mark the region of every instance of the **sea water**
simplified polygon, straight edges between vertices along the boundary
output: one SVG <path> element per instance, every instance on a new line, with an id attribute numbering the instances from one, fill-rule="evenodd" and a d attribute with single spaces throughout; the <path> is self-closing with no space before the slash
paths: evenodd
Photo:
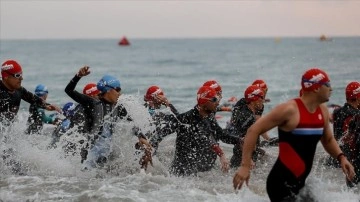
<path id="1" fill-rule="evenodd" d="M 135 124 L 146 127 L 150 117 L 143 107 L 143 96 L 149 86 L 154 85 L 160 86 L 168 98 L 181 113 L 195 107 L 197 90 L 206 80 L 215 79 L 221 84 L 223 92 L 223 102 L 232 96 L 239 98 L 243 97 L 244 91 L 256 78 L 265 80 L 269 89 L 267 96 L 271 101 L 265 104 L 265 114 L 276 105 L 299 95 L 301 74 L 309 68 L 318 66 L 329 74 L 333 90 L 329 103 L 342 105 L 345 101 L 344 89 L 348 82 L 360 80 L 360 37 L 338 38 L 326 42 L 321 42 L 315 38 L 237 38 L 193 39 L 130 39 L 131 46 L 122 47 L 117 45 L 117 39 L 71 40 L 0 40 L 0 62 L 10 59 L 16 59 L 23 67 L 23 86 L 30 91 L 34 91 L 36 85 L 41 83 L 49 88 L 48 102 L 60 106 L 72 100 L 65 94 L 64 89 L 67 84 L 82 66 L 89 65 L 91 74 L 81 79 L 76 88 L 80 93 L 85 83 L 96 82 L 105 74 L 113 75 L 121 81 L 122 94 L 118 102 L 124 105 L 135 120 Z M 257 168 L 253 170 L 249 185 L 237 192 L 233 190 L 232 179 L 236 170 L 232 170 L 228 173 L 221 173 L 219 162 L 211 172 L 200 173 L 197 177 L 176 177 L 169 175 L 168 169 L 174 154 L 174 142 L 177 134 L 170 135 L 160 143 L 158 154 L 154 159 L 154 166 L 145 171 L 139 169 L 138 156 L 134 155 L 134 144 L 137 140 L 131 133 L 132 124 L 117 122 L 112 144 L 115 157 L 105 169 L 82 172 L 79 156 L 65 155 L 61 146 L 54 149 L 48 149 L 48 145 L 51 140 L 50 134 L 54 127 L 50 125 L 45 126 L 43 135 L 26 136 L 23 132 L 26 128 L 29 104 L 22 101 L 18 119 L 11 128 L 1 134 L 1 150 L 12 148 L 14 159 L 22 164 L 22 175 L 13 175 L 8 167 L 0 159 L 0 200 L 5 201 L 269 201 L 266 192 L 266 177 L 278 154 L 278 149 L 274 147 L 266 148 L 267 155 L 257 164 Z M 319 143 L 313 168 L 302 194 L 306 198 L 309 194 L 315 201 L 360 201 L 359 189 L 349 190 L 345 184 L 345 178 L 340 169 L 330 169 L 322 164 L 326 154 Z M 227 112 L 219 112 L 219 124 L 224 127 L 231 114 Z M 62 138 L 59 144 L 66 144 L 66 141 L 76 141 L 79 136 L 75 135 Z M 232 146 L 221 143 L 229 159 L 232 154 Z M 277 137 L 277 130 L 272 129 L 269 136 Z"/>

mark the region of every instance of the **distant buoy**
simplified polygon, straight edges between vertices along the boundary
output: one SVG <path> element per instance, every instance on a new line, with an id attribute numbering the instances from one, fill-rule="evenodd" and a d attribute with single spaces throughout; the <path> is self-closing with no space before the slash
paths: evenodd
<path id="1" fill-rule="evenodd" d="M 332 39 L 325 36 L 326 35 L 321 35 L 319 38 L 320 41 L 332 41 Z"/>
<path id="2" fill-rule="evenodd" d="M 281 42 L 281 38 L 278 37 L 274 39 L 275 44 L 276 43 L 280 43 Z"/>
<path id="3" fill-rule="evenodd" d="M 127 38 L 125 36 L 119 41 L 118 45 L 123 46 L 129 46 L 130 44 Z"/>

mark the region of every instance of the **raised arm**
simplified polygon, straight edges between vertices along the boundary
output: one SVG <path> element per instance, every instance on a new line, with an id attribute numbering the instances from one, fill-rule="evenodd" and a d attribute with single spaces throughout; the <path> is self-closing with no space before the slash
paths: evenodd
<path id="1" fill-rule="evenodd" d="M 72 79 L 68 84 L 65 89 L 66 94 L 78 103 L 83 104 L 87 104 L 91 100 L 94 99 L 90 97 L 75 90 L 77 84 L 81 78 L 81 77 L 86 76 L 89 74 L 90 74 L 89 67 L 87 66 L 85 66 L 81 68 L 80 67 L 79 71 Z"/>

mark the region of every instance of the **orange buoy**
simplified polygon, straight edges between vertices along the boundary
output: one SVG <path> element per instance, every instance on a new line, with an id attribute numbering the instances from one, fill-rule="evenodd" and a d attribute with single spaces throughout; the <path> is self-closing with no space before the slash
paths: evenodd
<path id="1" fill-rule="evenodd" d="M 123 46 L 129 46 L 130 44 L 127 38 L 125 36 L 119 41 L 118 45 Z"/>

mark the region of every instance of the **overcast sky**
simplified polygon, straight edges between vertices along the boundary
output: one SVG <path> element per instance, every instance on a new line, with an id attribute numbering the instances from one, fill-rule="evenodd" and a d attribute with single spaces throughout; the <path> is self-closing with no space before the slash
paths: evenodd
<path id="1" fill-rule="evenodd" d="M 271 37 L 294 36 L 319 36 L 323 34 L 330 36 L 360 36 L 360 1 L 327 1 L 323 0 L 315 1 L 268 1 L 192 1 L 188 0 L 178 1 L 122 1 L 118 0 L 108 1 L 103 0 L 75 1 L 62 0 L 54 1 L 49 0 L 33 1 L 0 0 L 0 39 L 66 38 L 118 38 L 125 35 L 131 38 L 160 38 L 217 37 Z"/>

